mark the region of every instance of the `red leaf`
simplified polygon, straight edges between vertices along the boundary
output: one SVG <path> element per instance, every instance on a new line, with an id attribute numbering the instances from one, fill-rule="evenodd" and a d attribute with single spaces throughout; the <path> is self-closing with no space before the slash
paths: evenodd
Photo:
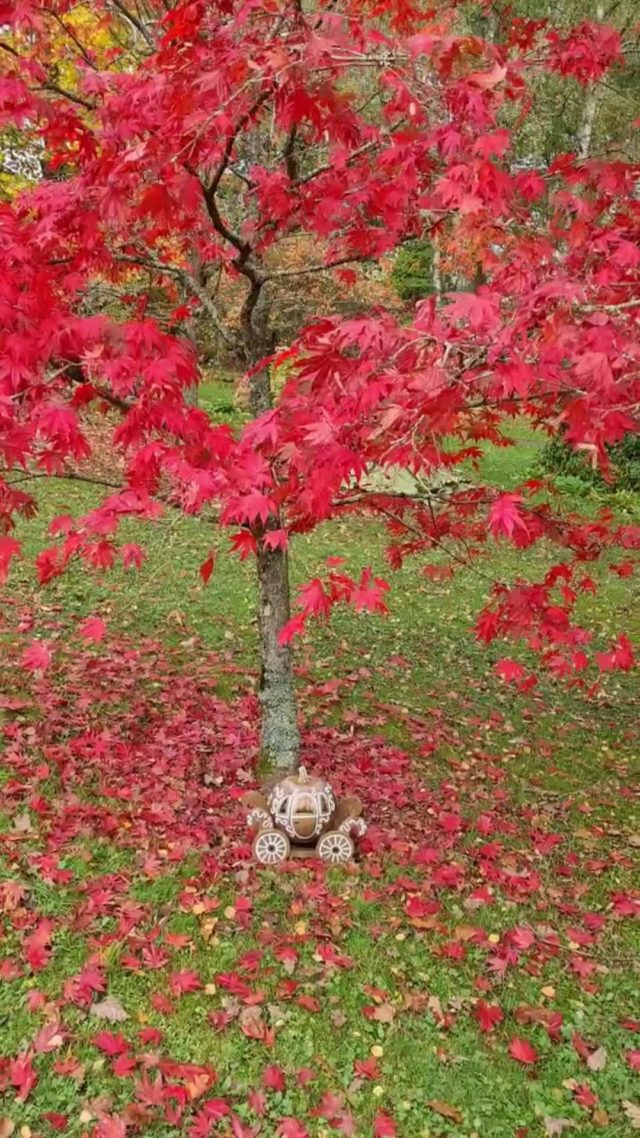
<path id="1" fill-rule="evenodd" d="M 628 1066 L 633 1070 L 640 1071 L 640 1049 L 626 1051 L 625 1054 Z"/>
<path id="2" fill-rule="evenodd" d="M 53 1021 L 44 1025 L 37 1034 L 33 1042 L 33 1046 L 36 1052 L 42 1053 L 54 1051 L 61 1047 L 65 1040 L 66 1034 L 61 1028 L 59 1022 Z"/>
<path id="3" fill-rule="evenodd" d="M 512 1058 L 523 1064 L 534 1064 L 538 1059 L 538 1055 L 534 1047 L 527 1041 L 518 1037 L 514 1037 L 509 1044 L 509 1053 Z"/>
<path id="4" fill-rule="evenodd" d="M 531 929 L 523 926 L 513 929 L 509 935 L 509 938 L 512 944 L 521 951 L 525 951 L 532 947 L 535 942 L 535 936 Z"/>
<path id="5" fill-rule="evenodd" d="M 281 1122 L 276 1131 L 277 1138 L 309 1138 L 309 1132 L 298 1120 L 292 1117 L 286 1117 Z"/>
<path id="6" fill-rule="evenodd" d="M 523 498 L 518 494 L 510 493 L 500 495 L 492 504 L 489 515 L 489 527 L 494 536 L 498 537 L 503 535 L 512 538 L 516 530 L 520 529 L 527 535 L 528 527 L 520 512 L 520 506 Z"/>
<path id="7" fill-rule="evenodd" d="M 494 301 L 475 292 L 458 293 L 444 311 L 449 320 L 453 321 L 462 320 L 467 321 L 474 331 L 493 331 L 499 322 L 499 313 Z"/>
<path id="8" fill-rule="evenodd" d="M 50 648 L 44 641 L 36 640 L 24 651 L 22 658 L 23 666 L 27 669 L 34 672 L 45 672 L 50 665 L 52 658 L 52 653 Z"/>
<path id="9" fill-rule="evenodd" d="M 121 1116 L 113 1115 L 104 1115 L 98 1121 L 92 1132 L 91 1138 L 127 1138 L 127 1126 L 124 1120 Z"/>
<path id="10" fill-rule="evenodd" d="M 216 1123 L 227 1117 L 231 1114 L 231 1109 L 228 1103 L 222 1099 L 218 1098 L 216 1099 L 210 1099 L 205 1102 L 202 1109 L 206 1116 Z"/>
<path id="11" fill-rule="evenodd" d="M 257 551 L 257 545 L 256 540 L 252 533 L 248 530 L 243 530 L 231 535 L 230 539 L 235 551 L 239 553 L 241 560 L 244 560 Z"/>
<path id="12" fill-rule="evenodd" d="M 197 991 L 202 987 L 202 983 L 197 973 L 192 970 L 186 970 L 174 973 L 169 976 L 169 985 L 174 996 L 180 996 L 186 993 Z"/>
<path id="13" fill-rule="evenodd" d="M 69 1121 L 68 1116 L 55 1112 L 44 1112 L 41 1117 L 56 1131 L 62 1131 L 66 1129 Z"/>
<path id="14" fill-rule="evenodd" d="M 216 557 L 215 551 L 212 551 L 208 558 L 202 564 L 200 567 L 200 575 L 205 586 L 210 580 L 215 565 Z"/>
<path id="15" fill-rule="evenodd" d="M 277 529 L 268 531 L 264 536 L 263 541 L 265 548 L 273 550 L 278 549 L 287 550 L 289 543 L 288 535 L 285 529 Z"/>
<path id="16" fill-rule="evenodd" d="M 115 1035 L 106 1031 L 102 1031 L 93 1036 L 91 1042 L 98 1048 L 110 1056 L 114 1056 L 125 1053 L 128 1049 L 128 1041 L 121 1035 Z"/>
<path id="17" fill-rule="evenodd" d="M 477 86 L 483 90 L 491 90 L 505 79 L 507 72 L 506 68 L 496 63 L 490 71 L 470 73 L 467 78 L 469 82 Z"/>
<path id="18" fill-rule="evenodd" d="M 248 1093 L 247 1102 L 249 1109 L 259 1117 L 264 1117 L 267 1111 L 267 1100 L 265 1095 L 261 1092 L 253 1090 Z"/>
<path id="19" fill-rule="evenodd" d="M 517 682 L 523 679 L 526 674 L 526 668 L 515 660 L 503 658 L 496 662 L 494 666 L 496 673 L 507 682 Z"/>
<path id="20" fill-rule="evenodd" d="M 284 1071 L 278 1066 L 272 1065 L 266 1067 L 263 1073 L 262 1080 L 264 1086 L 268 1089 L 284 1093 L 286 1089 L 286 1081 Z"/>
<path id="21" fill-rule="evenodd" d="M 90 616 L 83 621 L 79 629 L 80 636 L 86 641 L 99 642 L 103 639 L 106 631 L 106 626 L 104 621 L 100 618 L 96 616 Z"/>
<path id="22" fill-rule="evenodd" d="M 308 1011 L 314 1013 L 319 1013 L 321 1010 L 321 1006 L 318 1000 L 314 997 L 306 995 L 301 995 L 297 1001 L 298 1005 Z"/>
<path id="23" fill-rule="evenodd" d="M 111 1065 L 112 1073 L 119 1078 L 126 1078 L 130 1077 L 135 1073 L 137 1066 L 137 1061 L 131 1056 L 119 1054 L 115 1057 Z"/>
<path id="24" fill-rule="evenodd" d="M 483 1032 L 490 1032 L 496 1026 L 503 1021 L 504 1015 L 500 1007 L 494 1004 L 490 1005 L 479 999 L 474 1009 L 474 1015 L 478 1022 Z"/>
<path id="25" fill-rule="evenodd" d="M 381 1073 L 379 1066 L 375 1057 L 371 1057 L 365 1060 L 356 1060 L 354 1064 L 354 1070 L 357 1076 L 375 1081 L 380 1079 Z"/>
<path id="26" fill-rule="evenodd" d="M 21 546 L 19 542 L 13 538 L 3 535 L 0 539 L 0 585 L 5 584 L 7 580 L 12 559 L 20 554 Z"/>
<path id="27" fill-rule="evenodd" d="M 374 1138 L 397 1138 L 397 1129 L 394 1121 L 390 1115 L 383 1111 L 379 1111 L 374 1118 L 373 1129 Z"/>
<path id="28" fill-rule="evenodd" d="M 46 967 L 51 957 L 51 941 L 54 930 L 53 922 L 47 918 L 42 918 L 32 933 L 25 937 L 23 946 L 25 959 L 33 972 L 39 971 Z"/>
<path id="29" fill-rule="evenodd" d="M 587 1083 L 581 1083 L 575 1085 L 573 1089 L 573 1095 L 574 1099 L 583 1109 L 590 1110 L 598 1104 L 598 1096 L 592 1090 Z"/>
<path id="30" fill-rule="evenodd" d="M 38 1076 L 32 1065 L 32 1058 L 30 1052 L 24 1052 L 9 1062 L 9 1078 L 11 1085 L 17 1090 L 16 1101 L 25 1102 L 38 1081 Z"/>
<path id="31" fill-rule="evenodd" d="M 632 668 L 635 662 L 635 657 L 632 644 L 626 635 L 621 635 L 618 640 L 613 650 L 608 653 L 596 652 L 596 658 L 599 668 L 603 671 L 611 671 L 619 669 L 624 670 L 628 670 Z"/>
<path id="32" fill-rule="evenodd" d="M 279 642 L 282 646 L 286 646 L 295 636 L 300 634 L 304 630 L 307 618 L 305 613 L 298 613 L 293 617 L 284 625 L 279 634 Z"/>

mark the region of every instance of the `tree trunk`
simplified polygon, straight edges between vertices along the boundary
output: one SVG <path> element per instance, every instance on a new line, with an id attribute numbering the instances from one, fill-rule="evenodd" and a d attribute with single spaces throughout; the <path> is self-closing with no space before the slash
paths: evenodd
<path id="1" fill-rule="evenodd" d="M 257 567 L 258 589 L 258 619 L 261 661 L 261 673 L 259 697 L 262 711 L 261 744 L 264 758 L 271 765 L 280 769 L 294 770 L 298 768 L 300 741 L 298 726 L 291 649 L 279 643 L 279 634 L 290 618 L 289 570 L 287 552 L 281 549 L 266 549 L 258 538 Z M 255 363 L 269 354 L 272 349 L 269 332 L 269 300 L 266 289 L 261 285 L 253 288 L 243 310 L 244 343 L 247 357 Z M 255 418 L 268 411 L 273 404 L 269 369 L 264 369 L 249 378 L 249 404 L 251 413 Z M 267 529 L 279 529 L 279 521 L 274 517 Z"/>
<path id="2" fill-rule="evenodd" d="M 592 138 L 598 103 L 598 89 L 593 83 L 586 93 L 582 116 L 578 132 L 578 154 L 581 159 L 587 159 L 590 153 Z"/>
<path id="3" fill-rule="evenodd" d="M 581 120 L 578 130 L 578 153 L 580 158 L 584 160 L 588 159 L 590 154 L 594 125 L 598 106 L 600 90 L 599 86 L 593 80 L 586 91 Z M 597 21 L 603 21 L 605 17 L 604 2 L 597 3 L 596 16 Z"/>
<path id="4" fill-rule="evenodd" d="M 438 233 L 434 232 L 432 238 L 432 248 L 433 252 L 432 271 L 433 288 L 435 296 L 436 302 L 439 305 L 442 299 L 443 288 L 442 285 L 441 259 L 441 252 L 440 237 Z"/>
<path id="5" fill-rule="evenodd" d="M 289 578 L 287 553 L 280 549 L 271 550 L 260 547 L 257 556 L 258 596 L 258 620 L 262 666 L 259 696 L 262 710 L 261 743 L 264 756 L 275 767 L 292 770 L 298 767 L 300 742 L 297 720 L 291 650 L 279 643 L 279 633 L 290 618 Z"/>

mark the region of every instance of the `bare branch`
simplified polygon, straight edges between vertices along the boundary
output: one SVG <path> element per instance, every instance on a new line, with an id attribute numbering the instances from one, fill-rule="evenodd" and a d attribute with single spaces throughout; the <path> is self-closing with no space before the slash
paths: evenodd
<path id="1" fill-rule="evenodd" d="M 12 46 L 8 44 L 3 41 L 0 41 L 0 48 L 13 56 L 22 62 L 22 57 L 18 51 Z"/>
<path id="2" fill-rule="evenodd" d="M 252 119 L 255 114 L 273 93 L 271 88 L 267 88 L 258 97 L 250 108 L 240 117 L 228 139 L 221 159 L 211 181 L 206 187 L 206 195 L 214 195 L 229 164 L 231 156 L 236 140 L 244 128 Z"/>
<path id="3" fill-rule="evenodd" d="M 48 82 L 37 89 L 46 91 L 57 94 L 66 99 L 90 111 L 96 110 L 96 104 L 85 99 L 81 96 L 67 90 L 52 82 Z"/>
<path id="4" fill-rule="evenodd" d="M 125 482 L 113 482 L 109 480 L 98 478 L 72 471 L 56 473 L 36 472 L 30 472 L 5 482 L 8 487 L 31 481 L 48 479 L 72 481 L 102 487 L 119 491 L 130 489 Z M 153 496 L 153 499 L 178 512 L 184 517 L 189 516 L 191 520 L 202 520 L 199 515 L 186 515 L 180 503 L 172 500 L 167 496 L 161 494 Z M 206 513 L 206 518 L 214 521 L 218 521 L 218 515 Z M 5 473 L 0 470 L 0 477 Z"/>
<path id="5" fill-rule="evenodd" d="M 50 14 L 59 26 L 65 33 L 76 45 L 86 63 L 94 70 L 98 70 L 98 66 L 72 27 L 67 26 L 58 13 L 51 11 Z"/>
<path id="6" fill-rule="evenodd" d="M 589 305 L 580 305 L 579 307 L 581 312 L 592 313 L 602 311 L 611 313 L 615 313 L 637 307 L 640 307 L 640 297 L 617 304 L 606 305 L 599 305 L 595 304 Z"/>
<path id="7" fill-rule="evenodd" d="M 221 321 L 215 304 L 204 288 L 193 274 L 181 267 L 167 264 L 148 255 L 144 256 L 133 256 L 125 254 L 117 254 L 117 259 L 123 262 L 137 265 L 171 275 L 182 281 L 185 285 L 200 302 L 202 306 L 207 312 L 216 330 L 229 346 L 236 347 L 235 340 L 224 327 Z"/>
<path id="8" fill-rule="evenodd" d="M 128 413 L 136 405 L 112 393 L 106 388 L 92 382 L 84 373 L 81 364 L 77 361 L 71 360 L 65 362 L 59 373 L 61 375 L 75 383 L 80 384 L 89 383 L 99 397 L 110 404 L 117 409 L 124 413 Z"/>
<path id="9" fill-rule="evenodd" d="M 122 2 L 122 0 L 111 0 L 112 4 L 120 13 L 139 33 L 143 38 L 151 50 L 155 52 L 155 44 L 153 39 L 143 24 Z"/>
<path id="10" fill-rule="evenodd" d="M 62 474 L 51 474 L 44 472 L 32 472 L 13 479 L 6 482 L 6 485 L 11 486 L 21 483 L 39 479 L 51 479 L 76 481 L 105 487 L 120 490 L 125 488 L 124 484 L 88 476 L 75 472 L 66 472 Z"/>
<path id="11" fill-rule="evenodd" d="M 342 265 L 353 263 L 361 263 L 374 260 L 370 255 L 346 255 L 333 261 L 321 264 L 317 264 L 306 267 L 281 270 L 277 270 L 266 275 L 266 280 L 272 280 L 290 277 L 296 277 L 331 270 Z"/>
<path id="12" fill-rule="evenodd" d="M 306 185 L 321 174 L 328 172 L 334 169 L 334 164 L 331 162 L 326 162 L 303 176 L 298 180 L 297 185 Z M 362 155 L 376 148 L 381 143 L 381 139 L 373 139 L 355 150 L 350 155 L 345 165 L 350 166 L 352 162 Z M 404 125 L 404 120 L 401 120 L 391 128 L 390 134 Z"/>
<path id="13" fill-rule="evenodd" d="M 283 158 L 289 179 L 293 183 L 297 182 L 298 178 L 298 170 L 295 152 L 295 147 L 297 139 L 297 124 L 294 123 L 290 131 L 282 153 Z"/>

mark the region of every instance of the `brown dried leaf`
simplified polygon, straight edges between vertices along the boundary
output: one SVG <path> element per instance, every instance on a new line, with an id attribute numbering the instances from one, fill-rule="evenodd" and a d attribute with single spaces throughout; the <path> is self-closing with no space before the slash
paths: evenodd
<path id="1" fill-rule="evenodd" d="M 477 935 L 478 931 L 476 926 L 462 924 L 456 927 L 454 931 L 453 938 L 455 941 L 459 941 L 465 943 L 473 939 Z"/>
<path id="2" fill-rule="evenodd" d="M 545 1133 L 549 1138 L 560 1138 L 566 1129 L 575 1128 L 576 1123 L 569 1119 L 549 1117 L 545 1117 L 543 1121 Z"/>
<path id="3" fill-rule="evenodd" d="M 463 1119 L 463 1115 L 459 1109 L 443 1100 L 434 1099 L 427 1103 L 430 1109 L 442 1116 L 456 1123 L 462 1123 Z"/>
<path id="4" fill-rule="evenodd" d="M 337 1010 L 332 1012 L 330 1017 L 332 1025 L 338 1029 L 339 1029 L 345 1026 L 348 1021 L 348 1017 L 341 1010 Z"/>
<path id="5" fill-rule="evenodd" d="M 280 1006 L 275 1004 L 268 1004 L 267 1009 L 269 1017 L 271 1023 L 277 1024 L 286 1022 L 290 1017 L 288 1012 Z"/>
<path id="6" fill-rule="evenodd" d="M 587 1059 L 587 1066 L 591 1072 L 596 1072 L 601 1071 L 605 1068 L 607 1061 L 607 1052 L 605 1048 L 600 1045 Z"/>
<path id="7" fill-rule="evenodd" d="M 248 1038 L 259 1040 L 264 1039 L 265 1033 L 265 1023 L 263 1018 L 262 1009 L 255 1005 L 242 1008 L 238 1017 L 241 1030 Z"/>
<path id="8" fill-rule="evenodd" d="M 468 912 L 473 912 L 477 910 L 482 907 L 485 903 L 484 901 L 478 898 L 468 897 L 463 902 L 463 908 Z"/>
<path id="9" fill-rule="evenodd" d="M 347 1099 L 350 1105 L 354 1106 L 358 1105 L 358 1096 L 364 1084 L 364 1080 L 361 1078 L 354 1078 L 347 1089 Z"/>
<path id="10" fill-rule="evenodd" d="M 114 1099 L 111 1095 L 104 1093 L 86 1101 L 84 1107 L 90 1114 L 91 1118 L 98 1118 L 101 1114 L 108 1113 L 113 1106 Z"/>
<path id="11" fill-rule="evenodd" d="M 413 992 L 408 992 L 403 995 L 403 1008 L 405 1010 L 420 1014 L 424 1012 L 428 1005 L 429 998 L 427 993 Z"/>
<path id="12" fill-rule="evenodd" d="M 207 943 L 211 940 L 218 923 L 218 918 L 209 918 L 200 922 L 200 930 L 203 940 Z"/>
<path id="13" fill-rule="evenodd" d="M 33 827 L 30 816 L 27 812 L 22 812 L 24 813 L 15 816 L 13 823 L 13 831 L 20 834 L 25 834 L 33 832 Z"/>
<path id="14" fill-rule="evenodd" d="M 239 1014 L 241 1006 L 239 1000 L 234 997 L 229 997 L 222 1000 L 222 1005 L 227 1015 L 236 1019 Z"/>
<path id="15" fill-rule="evenodd" d="M 439 925 L 440 921 L 439 917 L 434 914 L 422 918 L 420 917 L 414 917 L 409 920 L 409 924 L 414 928 L 420 930 L 434 930 Z"/>
<path id="16" fill-rule="evenodd" d="M 627 1100 L 622 1100 L 622 1106 L 623 1110 L 630 1124 L 632 1129 L 640 1130 L 640 1105 Z"/>
<path id="17" fill-rule="evenodd" d="M 15 1129 L 15 1123 L 9 1118 L 7 1116 L 0 1118 L 0 1138 L 10 1138 Z"/>
<path id="18" fill-rule="evenodd" d="M 90 1009 L 90 1015 L 102 1020 L 106 1020 L 113 1023 L 126 1021 L 129 1017 L 127 1012 L 123 1007 L 119 999 L 115 996 L 107 996 L 105 999 L 92 1005 Z"/>
<path id="19" fill-rule="evenodd" d="M 395 1018 L 396 1010 L 390 1003 L 383 1002 L 374 1009 L 371 1015 L 371 1018 L 378 1022 L 385 1024 L 391 1024 Z"/>
<path id="20" fill-rule="evenodd" d="M 428 1009 L 432 1012 L 436 1022 L 442 1022 L 444 1018 L 444 1015 L 441 1002 L 438 996 L 433 995 L 428 998 L 427 1005 Z"/>

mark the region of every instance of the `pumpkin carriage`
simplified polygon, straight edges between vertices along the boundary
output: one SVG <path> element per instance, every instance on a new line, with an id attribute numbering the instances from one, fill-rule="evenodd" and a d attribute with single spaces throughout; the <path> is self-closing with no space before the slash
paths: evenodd
<path id="1" fill-rule="evenodd" d="M 247 823 L 254 832 L 253 851 L 256 860 L 265 865 L 275 865 L 293 856 L 307 857 L 312 849 L 322 861 L 332 864 L 348 863 L 354 852 L 354 837 L 363 835 L 367 828 L 362 816 L 362 802 L 355 796 L 346 796 L 336 801 L 331 786 L 323 779 L 310 776 L 303 766 L 296 774 L 284 777 L 262 792 L 249 792 L 243 798 L 243 802 L 249 809 Z"/>

